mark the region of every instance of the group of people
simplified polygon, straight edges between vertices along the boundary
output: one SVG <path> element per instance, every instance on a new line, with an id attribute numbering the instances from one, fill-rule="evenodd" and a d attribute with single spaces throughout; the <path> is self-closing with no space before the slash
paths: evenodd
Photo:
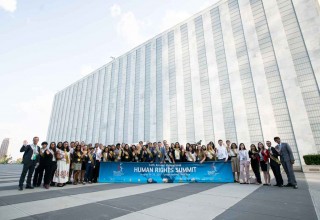
<path id="1" fill-rule="evenodd" d="M 253 172 L 255 176 L 255 180 L 257 184 L 262 184 L 260 170 L 262 171 L 264 179 L 264 185 L 269 186 L 271 185 L 270 175 L 269 171 L 271 166 L 271 168 L 275 178 L 276 184 L 273 186 L 283 187 L 284 182 L 282 177 L 281 170 L 281 164 L 288 178 L 288 183 L 285 187 L 292 187 L 296 190 L 298 188 L 295 176 L 293 169 L 293 165 L 295 161 L 292 151 L 291 147 L 286 143 L 282 143 L 280 137 L 275 137 L 274 140 L 277 144 L 274 148 L 270 141 L 266 141 L 266 147 L 261 141 L 256 145 L 251 143 L 249 151 L 242 142 L 237 149 L 236 143 L 227 143 L 227 147 L 228 155 L 231 157 L 232 169 L 234 175 L 235 181 L 241 184 L 248 184 L 250 180 L 250 175 L 249 171 L 250 163 Z"/>
<path id="2" fill-rule="evenodd" d="M 55 143 L 42 142 L 40 147 L 37 145 L 39 141 L 39 137 L 34 137 L 32 144 L 28 145 L 27 141 L 24 142 L 19 152 L 24 152 L 23 159 L 23 168 L 19 183 L 19 190 L 23 190 L 23 185 L 27 172 L 28 174 L 26 188 L 40 187 L 43 180 L 43 186 L 47 189 L 51 186 L 55 186 L 62 187 L 68 183 L 79 184 L 94 183 L 98 181 L 99 174 L 100 162 L 138 162 L 161 163 L 198 162 L 200 163 L 216 161 L 231 162 L 234 181 L 242 184 L 246 184 L 250 182 L 249 168 L 250 164 L 255 175 L 257 184 L 261 184 L 260 168 L 263 172 L 264 180 L 264 185 L 270 185 L 270 177 L 269 170 L 271 166 L 276 180 L 276 186 L 283 187 L 283 182 L 280 167 L 282 165 L 288 177 L 288 184 L 285 186 L 297 187 L 293 169 L 294 160 L 291 148 L 287 143 L 282 143 L 279 137 L 273 138 L 277 144 L 274 148 L 269 140 L 266 142 L 267 148 L 261 141 L 256 145 L 253 143 L 248 151 L 243 143 L 238 145 L 227 140 L 225 145 L 221 139 L 216 147 L 212 141 L 205 145 L 201 145 L 201 141 L 195 144 L 187 143 L 185 147 L 178 142 L 169 144 L 165 139 L 163 142 L 145 143 L 141 141 L 137 144 L 130 145 L 125 143 L 105 146 L 98 143 L 94 145 L 76 141 L 69 144 L 67 141 Z M 33 180 L 31 185 L 32 175 Z"/>

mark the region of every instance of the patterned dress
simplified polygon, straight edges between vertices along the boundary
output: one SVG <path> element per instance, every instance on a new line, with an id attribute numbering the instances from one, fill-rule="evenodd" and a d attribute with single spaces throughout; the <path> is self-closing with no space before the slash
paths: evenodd
<path id="1" fill-rule="evenodd" d="M 54 175 L 53 182 L 60 183 L 64 183 L 68 182 L 69 178 L 70 157 L 70 153 L 66 151 L 63 151 L 59 149 L 57 149 L 57 168 Z"/>

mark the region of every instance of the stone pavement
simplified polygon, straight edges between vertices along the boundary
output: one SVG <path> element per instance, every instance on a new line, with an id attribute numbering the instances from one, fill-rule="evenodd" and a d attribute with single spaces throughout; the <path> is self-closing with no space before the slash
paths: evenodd
<path id="1" fill-rule="evenodd" d="M 117 219 L 215 219 L 260 219 L 299 219 L 312 220 L 319 219 L 319 215 L 320 174 L 310 174 L 296 173 L 299 189 L 251 185 L 229 184 L 207 184 L 203 183 L 193 184 L 92 184 L 72 186 L 68 185 L 62 188 L 53 187 L 48 190 L 41 188 L 19 191 L 17 189 L 19 176 L 22 169 L 21 165 L 0 165 L 0 220 L 11 219 Z"/>

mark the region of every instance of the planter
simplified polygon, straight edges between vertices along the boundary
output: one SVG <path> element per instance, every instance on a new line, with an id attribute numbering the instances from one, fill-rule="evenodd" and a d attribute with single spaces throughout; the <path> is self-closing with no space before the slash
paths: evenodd
<path id="1" fill-rule="evenodd" d="M 320 173 L 320 165 L 304 165 L 302 166 L 303 172 L 308 173 Z"/>

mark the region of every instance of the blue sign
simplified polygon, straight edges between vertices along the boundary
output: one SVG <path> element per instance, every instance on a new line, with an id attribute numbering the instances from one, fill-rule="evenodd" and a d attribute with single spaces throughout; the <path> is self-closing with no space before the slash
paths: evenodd
<path id="1" fill-rule="evenodd" d="M 217 162 L 194 163 L 190 162 L 172 164 L 168 164 L 136 162 L 100 162 L 99 182 L 106 183 L 180 183 L 203 182 L 212 182 L 221 183 L 232 182 L 234 181 L 232 173 L 231 162 Z"/>

